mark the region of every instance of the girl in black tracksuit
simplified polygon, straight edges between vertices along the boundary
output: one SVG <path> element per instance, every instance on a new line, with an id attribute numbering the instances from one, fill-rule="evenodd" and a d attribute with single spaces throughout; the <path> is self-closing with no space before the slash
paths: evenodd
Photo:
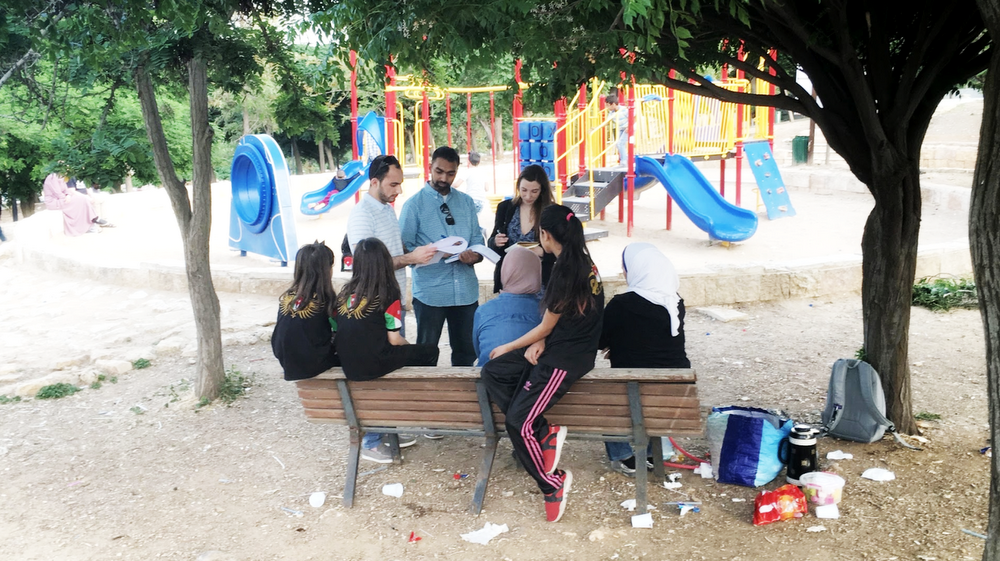
<path id="1" fill-rule="evenodd" d="M 540 242 L 546 252 L 557 256 L 544 300 L 545 311 L 541 324 L 516 340 L 493 350 L 481 374 L 491 398 L 505 414 L 506 428 L 519 461 L 536 481 L 544 494 L 547 519 L 553 522 L 559 520 L 565 510 L 566 496 L 572 481 L 572 472 L 556 469 L 567 428 L 548 424 L 543 414 L 567 392 L 572 384 L 593 368 L 601 332 L 604 298 L 601 278 L 586 249 L 582 224 L 568 207 L 552 204 L 542 211 L 540 219 Z"/>

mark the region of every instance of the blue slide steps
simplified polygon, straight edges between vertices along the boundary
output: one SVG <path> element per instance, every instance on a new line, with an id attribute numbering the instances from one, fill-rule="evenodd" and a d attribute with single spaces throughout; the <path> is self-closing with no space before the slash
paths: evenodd
<path id="1" fill-rule="evenodd" d="M 746 142 L 744 144 L 744 150 L 757 183 L 759 193 L 767 211 L 768 218 L 772 220 L 783 217 L 789 217 L 797 215 L 791 204 L 787 190 L 771 151 L 770 144 L 767 140 Z"/>
<path id="2" fill-rule="evenodd" d="M 730 204 L 721 196 L 690 159 L 680 155 L 667 154 L 662 165 L 654 159 L 643 156 L 636 156 L 636 174 L 655 177 L 666 189 L 669 194 L 688 218 L 698 227 L 709 234 L 712 239 L 728 242 L 736 242 L 748 239 L 755 233 L 758 223 L 757 213 Z"/>

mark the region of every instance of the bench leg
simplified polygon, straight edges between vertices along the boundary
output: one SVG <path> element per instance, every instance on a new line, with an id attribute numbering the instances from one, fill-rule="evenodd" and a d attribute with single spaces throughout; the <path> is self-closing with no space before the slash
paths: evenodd
<path id="1" fill-rule="evenodd" d="M 662 441 L 660 437 L 653 437 L 652 441 L 652 451 L 654 467 L 654 475 L 658 483 L 666 480 L 664 465 Z"/>
<path id="2" fill-rule="evenodd" d="M 361 438 L 359 429 L 354 428 L 350 428 L 350 441 L 344 491 L 342 504 L 347 508 L 351 508 L 353 504 L 353 499 L 357 481 L 360 451 Z"/>
<path id="3" fill-rule="evenodd" d="M 481 513 L 489 478 L 494 461 L 498 442 L 498 437 L 487 437 L 481 466 L 477 478 L 473 501 L 471 507 L 471 513 L 477 516 Z"/>
<path id="4" fill-rule="evenodd" d="M 393 463 L 398 465 L 402 463 L 401 456 L 401 451 L 400 453 L 398 434 L 393 433 L 387 435 L 389 440 L 389 445 L 393 460 Z"/>
<path id="5" fill-rule="evenodd" d="M 637 442 L 633 449 L 636 467 L 635 475 L 636 483 L 636 509 L 637 514 L 646 514 L 647 510 L 647 472 L 645 465 L 647 442 Z"/>

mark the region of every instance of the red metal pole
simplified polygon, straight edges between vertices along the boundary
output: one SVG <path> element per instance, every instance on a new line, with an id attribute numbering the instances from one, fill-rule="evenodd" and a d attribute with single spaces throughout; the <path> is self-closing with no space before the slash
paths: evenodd
<path id="1" fill-rule="evenodd" d="M 583 116 L 580 119 L 579 131 L 580 139 L 579 151 L 578 172 L 580 176 L 584 175 L 587 169 L 586 154 L 586 140 L 587 132 L 586 127 L 587 121 Z M 587 95 L 587 87 L 585 82 L 579 86 L 578 106 L 578 110 L 581 114 L 586 111 L 587 103 L 586 99 Z"/>
<path id="2" fill-rule="evenodd" d="M 516 166 L 520 159 L 519 146 L 519 125 L 523 112 L 523 98 L 520 90 L 522 61 L 518 59 L 515 61 L 514 74 L 515 81 L 518 85 L 518 90 L 514 97 L 512 111 L 513 119 L 512 142 L 512 152 L 515 165 L 515 173 L 520 173 Z M 494 194 L 496 191 L 496 185 L 494 182 Z"/>
<path id="3" fill-rule="evenodd" d="M 451 109 L 450 98 L 450 94 L 445 93 L 446 116 L 447 140 L 448 146 L 453 146 L 452 139 Z"/>
<path id="4" fill-rule="evenodd" d="M 563 128 L 566 123 L 566 108 L 567 102 L 565 98 L 556 101 L 554 108 L 556 119 L 556 124 L 557 130 L 563 129 L 557 134 L 555 154 L 559 155 L 563 149 L 567 146 L 565 130 Z M 566 159 L 564 156 L 559 162 L 557 168 L 557 174 L 561 187 L 561 191 L 565 191 L 568 186 L 568 168 Z"/>
<path id="5" fill-rule="evenodd" d="M 668 125 L 667 148 L 669 154 L 674 154 L 674 119 L 675 89 L 668 89 Z M 669 231 L 672 225 L 672 199 L 668 192 L 666 206 L 666 229 Z M 675 70 L 670 70 L 668 75 L 671 80 L 675 77 Z"/>
<path id="6" fill-rule="evenodd" d="M 387 143 L 386 150 L 387 154 L 396 154 L 396 144 L 394 124 L 397 118 L 396 111 L 396 92 L 386 90 L 386 106 L 385 110 L 386 120 L 386 133 Z M 395 68 L 391 65 L 386 65 L 386 73 L 390 87 L 396 85 L 396 73 Z"/>
<path id="7" fill-rule="evenodd" d="M 724 156 L 720 161 L 720 193 L 724 197 L 725 182 L 726 162 Z"/>
<path id="8" fill-rule="evenodd" d="M 472 152 L 472 139 L 471 116 L 471 93 L 467 93 L 467 125 L 466 129 L 467 135 L 467 152 Z"/>
<path id="9" fill-rule="evenodd" d="M 626 179 L 626 184 L 628 200 L 627 236 L 632 237 L 634 221 L 634 192 L 635 172 L 634 151 L 635 153 L 634 138 L 635 93 L 635 87 L 633 83 L 629 89 L 628 104 L 628 125 L 627 129 L 628 139 L 628 155 Z"/>
<path id="10" fill-rule="evenodd" d="M 740 206 L 742 185 L 741 181 L 742 173 L 743 147 L 743 125 L 745 106 L 742 104 L 737 104 L 736 140 L 735 175 L 736 206 Z M 741 70 L 737 70 L 737 80 L 744 80 L 746 74 Z M 741 47 L 738 55 L 742 60 L 746 59 Z"/>
<path id="11" fill-rule="evenodd" d="M 775 112 L 775 107 L 769 107 L 769 115 L 768 136 L 770 147 L 773 153 L 774 134 Z M 778 54 L 776 49 L 773 48 L 769 50 L 769 54 L 775 62 Z M 775 85 L 771 82 L 769 85 L 769 94 L 773 96 L 775 93 Z M 775 69 L 772 67 L 769 72 L 772 77 L 776 75 Z"/>
<path id="12" fill-rule="evenodd" d="M 429 112 L 429 102 L 427 92 L 424 90 L 422 98 L 423 128 L 423 165 L 425 182 L 430 180 L 430 153 L 429 139 L 430 135 Z"/>
<path id="13" fill-rule="evenodd" d="M 358 120 L 358 102 L 357 79 L 357 53 L 352 49 L 349 54 L 349 59 L 351 66 L 350 85 L 351 83 L 351 130 L 352 152 L 352 159 L 357 160 L 359 157 L 359 148 L 357 140 Z"/>

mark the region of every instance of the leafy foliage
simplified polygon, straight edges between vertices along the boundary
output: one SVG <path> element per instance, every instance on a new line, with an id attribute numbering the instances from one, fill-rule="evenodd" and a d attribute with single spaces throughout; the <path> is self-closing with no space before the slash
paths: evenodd
<path id="1" fill-rule="evenodd" d="M 56 384 L 48 385 L 41 388 L 36 395 L 36 399 L 56 399 L 66 397 L 74 394 L 81 390 L 74 385 L 66 383 L 58 383 Z"/>
<path id="2" fill-rule="evenodd" d="M 133 368 L 137 370 L 144 369 L 150 366 L 151 362 L 147 359 L 143 358 L 139 358 L 132 362 Z"/>
<path id="3" fill-rule="evenodd" d="M 924 307 L 934 311 L 946 311 L 956 307 L 965 308 L 974 308 L 978 306 L 978 297 L 975 283 L 972 279 L 936 278 L 921 278 L 913 287 L 912 305 Z"/>

